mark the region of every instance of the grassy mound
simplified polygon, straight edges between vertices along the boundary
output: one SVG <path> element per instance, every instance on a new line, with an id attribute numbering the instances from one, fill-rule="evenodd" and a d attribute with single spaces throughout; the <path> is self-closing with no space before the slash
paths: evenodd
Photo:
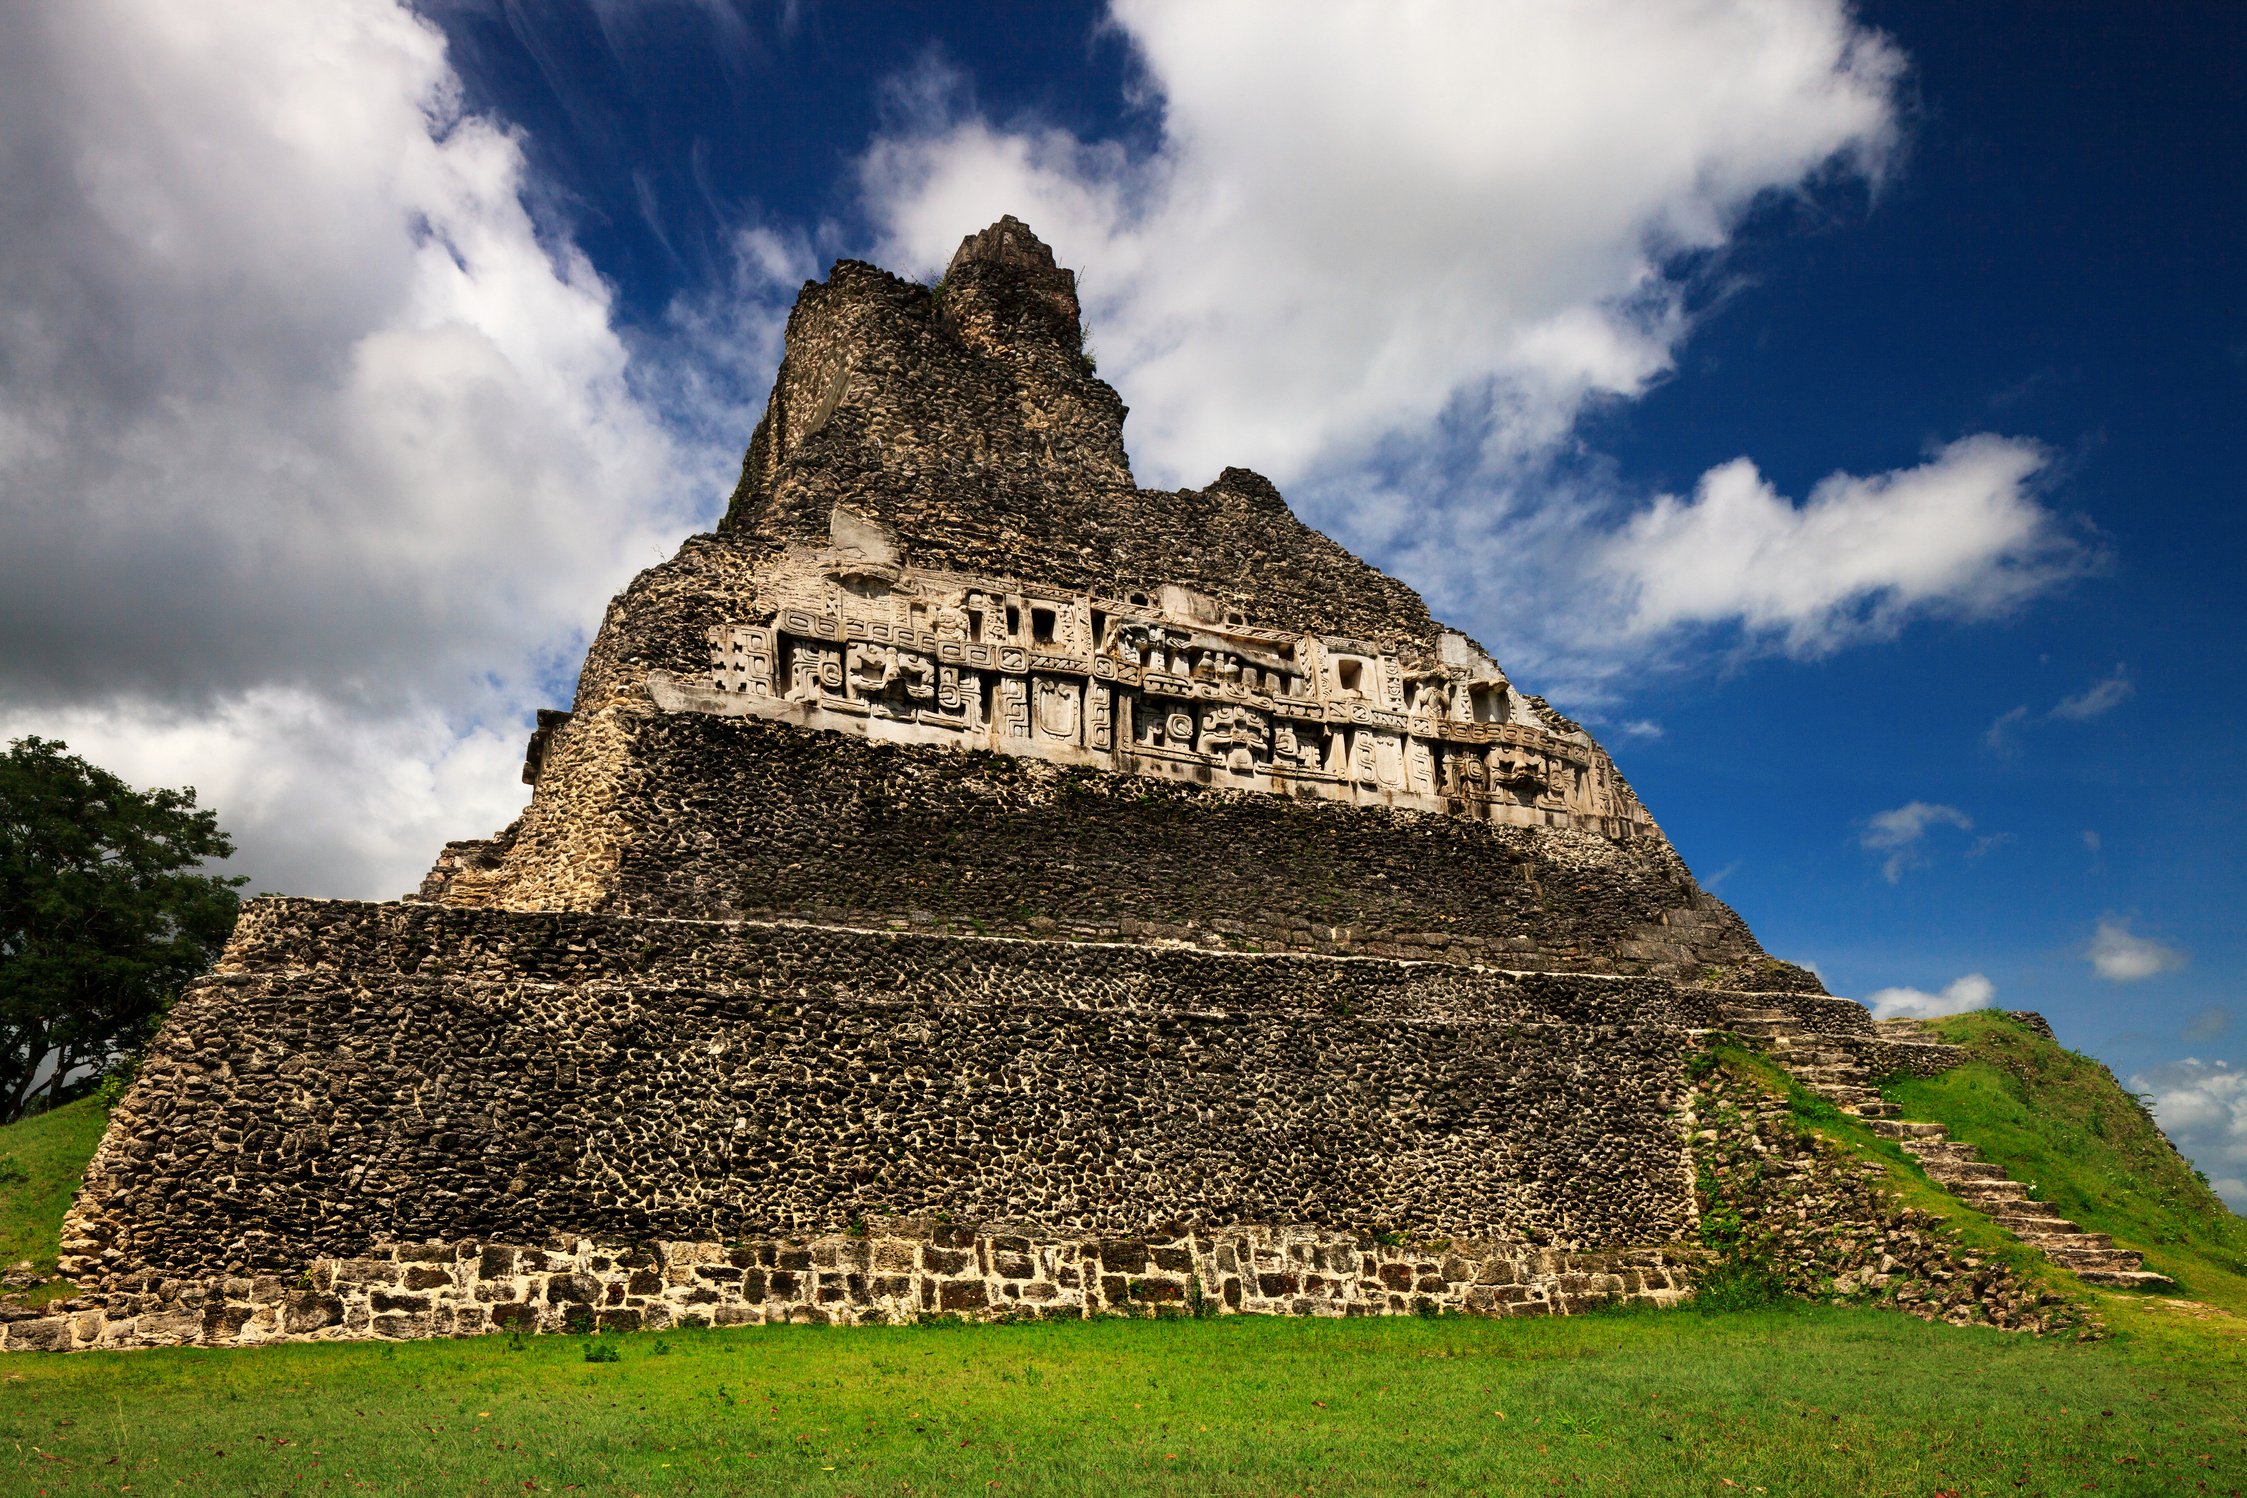
<path id="1" fill-rule="evenodd" d="M 1910 1118 L 1941 1122 L 2060 1213 L 2090 1230 L 2110 1233 L 2117 1243 L 2144 1253 L 2147 1267 L 2170 1276 L 2191 1297 L 2247 1316 L 2247 1220 L 2232 1213 L 2164 1136 L 2143 1106 L 2097 1061 L 2070 1051 L 2001 1013 L 1980 1011 L 1928 1023 L 1934 1036 L 1967 1049 L 1969 1063 L 1932 1079 L 1892 1079 L 1883 1090 Z"/>
<path id="2" fill-rule="evenodd" d="M 106 1124 L 106 1110 L 93 1098 L 84 1098 L 0 1129 L 0 1270 L 29 1259 L 38 1275 L 51 1280 L 55 1272 L 61 1221 Z M 22 1298 L 33 1305 L 69 1292 L 66 1285 L 50 1284 Z"/>

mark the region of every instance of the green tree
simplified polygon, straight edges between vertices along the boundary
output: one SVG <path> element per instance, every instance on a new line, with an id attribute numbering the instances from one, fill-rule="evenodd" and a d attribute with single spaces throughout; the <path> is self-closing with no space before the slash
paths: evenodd
<path id="1" fill-rule="evenodd" d="M 0 761 L 0 1122 L 13 1122 L 38 1102 L 51 1106 L 74 1071 L 108 1067 L 141 1047 L 183 984 L 211 966 L 234 924 L 242 879 L 206 872 L 205 864 L 234 852 L 213 811 L 197 809 L 193 789 L 139 791 L 54 742 L 31 737 L 14 741 Z M 42 1079 L 41 1068 L 52 1057 L 54 1069 Z"/>

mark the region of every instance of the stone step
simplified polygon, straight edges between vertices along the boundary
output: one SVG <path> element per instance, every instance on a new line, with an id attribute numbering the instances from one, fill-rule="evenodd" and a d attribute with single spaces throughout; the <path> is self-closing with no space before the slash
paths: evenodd
<path id="1" fill-rule="evenodd" d="M 2065 1235 L 2082 1232 L 2080 1226 L 2071 1220 L 2032 1212 L 1995 1212 L 1990 1214 L 1992 1221 L 2026 1241 L 2033 1234 Z"/>
<path id="2" fill-rule="evenodd" d="M 2001 1178 L 1993 1180 L 1963 1179 L 1948 1187 L 1954 1194 L 1978 1206 L 1999 1202 L 2027 1202 L 2031 1200 L 2024 1185 L 2009 1179 Z"/>
<path id="3" fill-rule="evenodd" d="M 1930 1178 L 1947 1185 L 1968 1181 L 1993 1181 L 2009 1179 L 2003 1167 L 1992 1163 L 1958 1158 L 1933 1157 L 1923 1159 L 1923 1165 Z"/>
<path id="4" fill-rule="evenodd" d="M 2079 1227 L 2072 1226 L 2065 1229 L 2032 1229 L 2015 1233 L 2023 1241 L 2043 1249 L 2064 1249 L 2103 1252 L 2107 1251 L 2136 1252 L 2127 1250 L 2116 1250 L 2111 1236 L 2105 1233 L 2085 1231 Z"/>
<path id="5" fill-rule="evenodd" d="M 1882 1100 L 1851 1106 L 1845 1106 L 1842 1110 L 1867 1119 L 1880 1119 L 1893 1118 L 1902 1112 L 1900 1105 Z"/>
<path id="6" fill-rule="evenodd" d="M 1881 1137 L 1898 1140 L 1940 1140 L 1948 1138 L 1947 1128 L 1943 1124 L 1897 1119 L 1884 1119 L 1873 1123 L 1874 1132 Z"/>
<path id="7" fill-rule="evenodd" d="M 2175 1282 L 2164 1275 L 2152 1271 L 2087 1268 L 2073 1271 L 2077 1277 L 2087 1283 L 2112 1287 L 2151 1290 L 2173 1290 L 2177 1288 Z"/>
<path id="8" fill-rule="evenodd" d="M 2032 1241 L 2032 1245 L 2057 1262 L 2070 1265 L 2083 1264 L 2097 1267 L 2136 1268 L 2142 1264 L 2143 1255 L 2137 1251 L 2115 1247 L 2110 1240 L 2103 1244 L 2075 1240 L 2088 1239 L 2094 1235 L 2067 1235 L 2057 1240 Z"/>

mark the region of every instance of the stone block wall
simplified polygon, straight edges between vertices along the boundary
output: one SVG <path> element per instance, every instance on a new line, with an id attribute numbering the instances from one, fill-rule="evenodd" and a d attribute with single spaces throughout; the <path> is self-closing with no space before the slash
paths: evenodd
<path id="1" fill-rule="evenodd" d="M 534 806 L 484 878 L 455 879 L 439 899 L 520 909 L 583 909 L 707 919 L 756 917 L 1088 940 L 1171 940 L 1238 949 L 1316 951 L 1695 979 L 1722 969 L 1729 985 L 1817 990 L 1813 975 L 1766 957 L 1737 914 L 1701 891 L 1665 843 L 1622 846 L 1587 832 L 1487 825 L 1448 817 L 1175 784 L 1006 756 L 871 742 L 753 719 L 606 711 L 576 718 L 556 732 Z"/>
<path id="2" fill-rule="evenodd" d="M 52 1350 L 525 1333 L 584 1333 L 772 1323 L 900 1324 L 934 1316 L 981 1320 L 1173 1315 L 1572 1314 L 1609 1302 L 1674 1303 L 1686 1296 L 1695 1255 L 1682 1247 L 1573 1252 L 1485 1242 L 1390 1243 L 1362 1234 L 1257 1225 L 1121 1239 L 1065 1238 L 910 1220 L 886 1220 L 852 1233 L 813 1238 L 619 1244 L 561 1235 L 533 1245 L 467 1241 L 383 1245 L 358 1258 L 320 1260 L 294 1282 L 275 1275 L 188 1281 L 148 1276 L 54 1314 L 24 1317 L 0 1328 L 4 1350 Z"/>
<path id="3" fill-rule="evenodd" d="M 1105 1235 L 1245 1222 L 1515 1239 L 1553 1247 L 1596 1248 L 1667 1240 L 1690 1221 L 1689 1180 L 1672 1111 L 1691 1039 L 1691 996 L 1660 980 L 1500 973 L 1447 964 L 884 933 L 759 923 L 720 924 L 273 899 L 251 903 L 222 970 L 177 1005 L 118 1110 L 65 1231 L 66 1271 L 83 1285 L 149 1269 L 178 1277 L 283 1273 L 406 1238 L 536 1241 L 555 1231 L 653 1241 L 837 1231 L 869 1213 L 924 1213 Z"/>

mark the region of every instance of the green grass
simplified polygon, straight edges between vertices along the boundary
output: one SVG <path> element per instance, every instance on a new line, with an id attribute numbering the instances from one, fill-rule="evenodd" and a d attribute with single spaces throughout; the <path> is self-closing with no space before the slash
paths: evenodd
<path id="1" fill-rule="evenodd" d="M 2061 1214 L 2144 1254 L 2147 1267 L 2171 1276 L 2188 1296 L 2247 1316 L 2247 1221 L 2232 1213 L 2169 1143 L 2144 1109 L 2099 1063 L 2064 1049 L 2003 1014 L 1985 1011 L 1933 1022 L 1936 1037 L 1968 1048 L 1970 1062 L 1933 1079 L 1893 1079 L 1883 1090 L 1911 1118 L 1941 1122 Z"/>
<path id="2" fill-rule="evenodd" d="M 28 1259 L 40 1275 L 51 1278 L 55 1270 L 61 1220 L 106 1123 L 106 1109 L 88 1097 L 0 1128 L 0 1270 Z M 68 1286 L 51 1285 L 27 1296 L 32 1303 L 69 1292 Z"/>
<path id="3" fill-rule="evenodd" d="M 1376 1494 L 1411 1492 L 1702 1494 L 2173 1493 L 2247 1491 L 2247 1344 L 2191 1324 L 2164 1335 L 2085 1344 L 1939 1326 L 1872 1310 L 1801 1307 L 1724 1315 L 1654 1311 L 1550 1321 L 1266 1319 L 858 1329 L 780 1327 L 598 1339 L 618 1361 L 590 1362 L 577 1338 L 506 1339 L 15 1357 L 0 1365 L 0 1491 L 57 1495 L 117 1491 L 462 1493 L 978 1493 Z"/>

